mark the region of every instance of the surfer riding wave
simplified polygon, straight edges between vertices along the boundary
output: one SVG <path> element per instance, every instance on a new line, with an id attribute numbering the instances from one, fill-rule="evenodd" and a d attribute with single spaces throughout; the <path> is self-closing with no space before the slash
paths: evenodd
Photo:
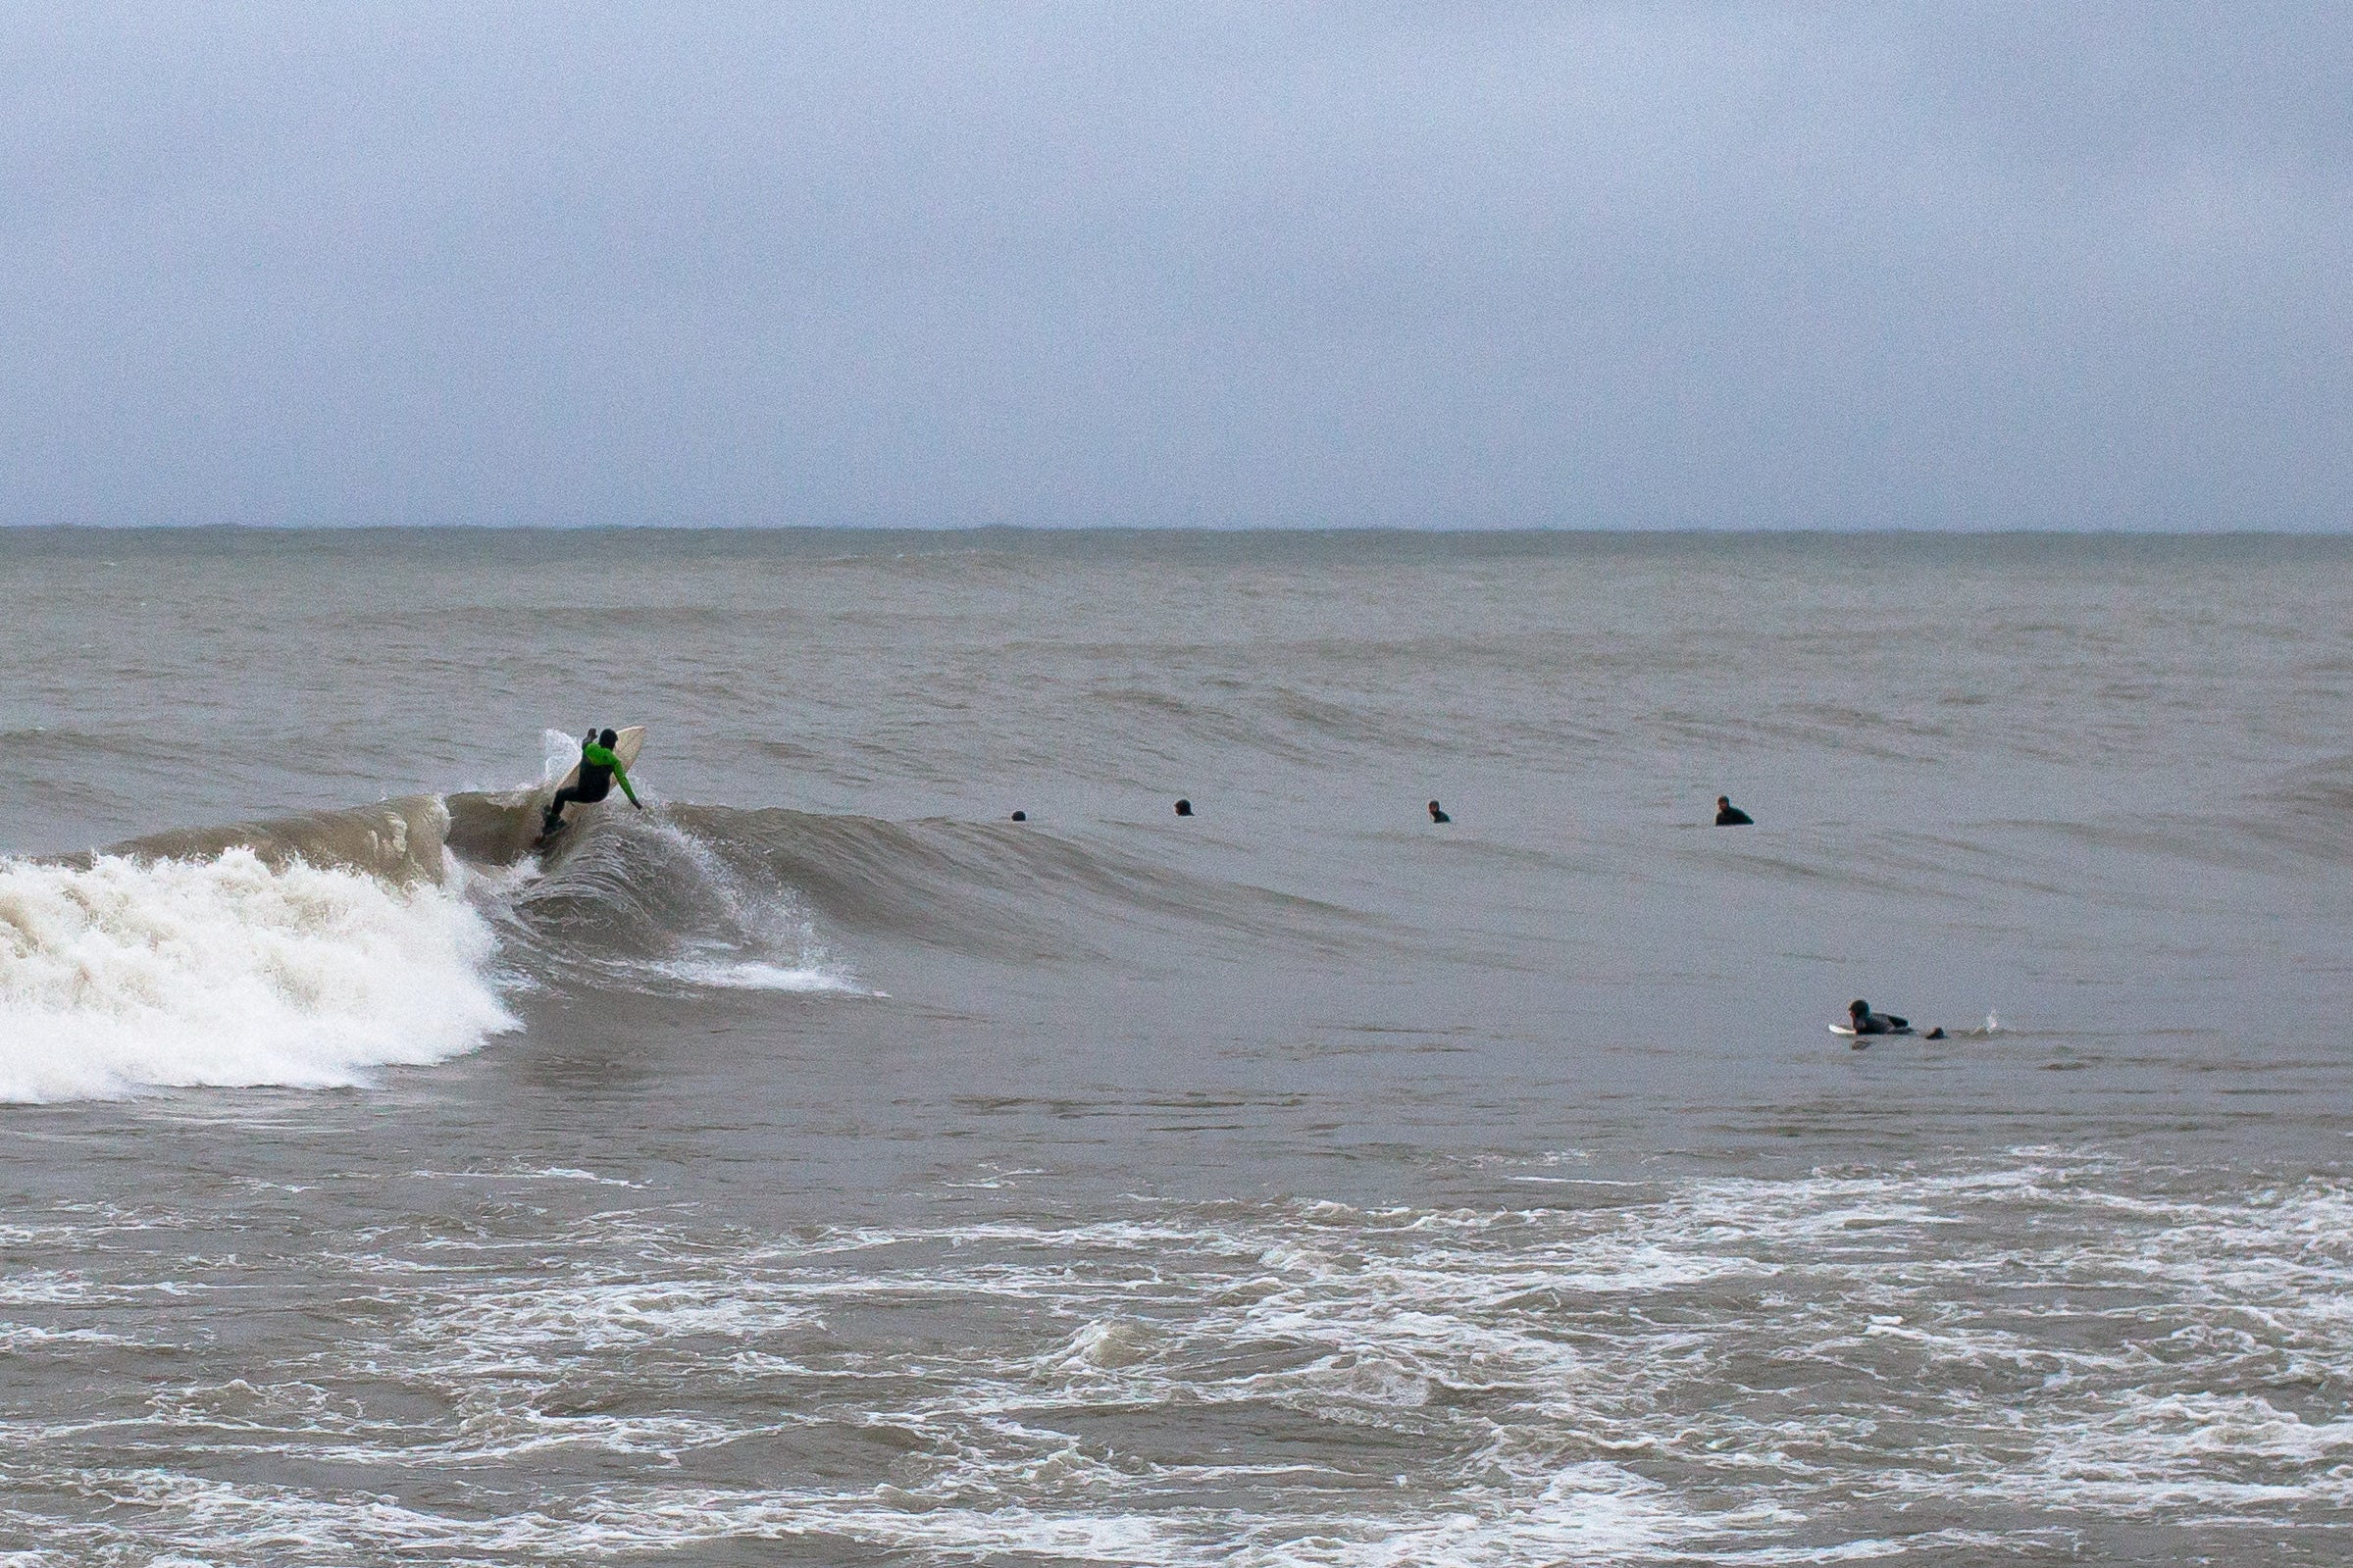
<path id="1" fill-rule="evenodd" d="M 595 803 L 605 799 L 613 783 L 618 782 L 634 808 L 644 809 L 635 793 L 624 765 L 614 749 L 620 738 L 615 731 L 608 728 L 585 736 L 576 782 L 558 789 L 543 812 L 541 837 L 552 836 L 563 825 L 563 810 L 568 803 Z"/>

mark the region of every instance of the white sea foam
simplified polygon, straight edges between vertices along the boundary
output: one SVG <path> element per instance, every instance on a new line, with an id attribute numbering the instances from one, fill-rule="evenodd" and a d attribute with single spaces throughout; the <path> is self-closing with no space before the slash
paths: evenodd
<path id="1" fill-rule="evenodd" d="M 212 859 L 145 862 L 104 855 L 88 867 L 0 861 L 0 1100 L 19 1102 L 117 1096 L 166 1085 L 335 1087 L 364 1082 L 375 1067 L 435 1062 L 470 1050 L 514 1024 L 486 973 L 495 941 L 486 922 L 453 891 L 428 885 L 403 890 L 357 872 L 294 864 L 274 870 L 244 848 Z"/>
<path id="2" fill-rule="evenodd" d="M 757 990 L 806 994 L 823 993 L 870 994 L 863 987 L 842 975 L 816 964 L 788 965 L 758 960 L 677 960 L 654 967 L 663 974 L 691 985 L 720 989 Z"/>
<path id="3" fill-rule="evenodd" d="M 144 1504 L 85 1525 L 87 1555 L 161 1543 L 179 1553 L 324 1561 L 493 1553 L 550 1563 L 802 1542 L 805 1552 L 952 1561 L 1034 1555 L 1162 1568 L 1397 1568 L 1435 1561 L 1483 1568 L 1701 1561 L 1745 1565 L 2080 1554 L 2081 1527 L 2322 1526 L 2353 1504 L 2353 1427 L 2330 1394 L 2353 1369 L 2344 1334 L 2353 1194 L 2330 1179 L 2186 1192 L 2137 1170 L 2041 1150 L 1991 1166 L 1659 1182 L 1655 1197 L 1612 1208 L 1375 1208 L 1324 1202 L 1151 1202 L 1076 1223 L 1047 1215 L 758 1235 L 664 1206 L 588 1213 L 552 1231 L 501 1199 L 453 1229 L 443 1208 L 331 1260 L 371 1276 L 377 1310 L 304 1363 L 139 1397 L 163 1468 L 77 1426 L 0 1441 L 0 1476 L 42 1497 L 89 1492 Z M 419 1501 L 178 1474 L 174 1452 L 261 1436 L 301 1459 L 369 1470 L 405 1496 L 408 1475 L 461 1464 L 532 1493 L 533 1504 L 463 1518 Z M 87 1310 L 64 1267 L 6 1311 L 30 1323 Z M 554 1449 L 627 1457 L 631 1473 L 535 1469 Z M 385 1381 L 432 1395 L 436 1417 L 366 1394 Z M 1913 1521 L 1961 1510 L 1987 1518 L 1919 1533 Z M 780 1458 L 756 1476 L 729 1456 L 756 1449 Z M 108 1298 L 128 1323 L 138 1307 L 118 1279 Z M 82 1352 L 26 1339 L 16 1354 Z"/>

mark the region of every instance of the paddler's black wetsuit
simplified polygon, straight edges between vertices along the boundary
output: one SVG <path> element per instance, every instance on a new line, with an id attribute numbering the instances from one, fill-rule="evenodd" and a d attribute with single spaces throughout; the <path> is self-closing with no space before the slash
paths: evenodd
<path id="1" fill-rule="evenodd" d="M 616 733 L 608 730 L 584 741 L 577 784 L 557 790 L 546 809 L 541 835 L 553 834 L 561 825 L 563 808 L 569 803 L 591 803 L 603 800 L 616 780 L 633 806 L 642 809 L 624 768 L 611 747 L 618 738 Z"/>

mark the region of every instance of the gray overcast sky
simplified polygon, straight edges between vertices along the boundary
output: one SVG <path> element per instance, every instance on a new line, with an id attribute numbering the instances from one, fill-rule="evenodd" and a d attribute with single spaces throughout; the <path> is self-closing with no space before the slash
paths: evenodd
<path id="1" fill-rule="evenodd" d="M 0 33 L 0 520 L 15 522 L 974 524 L 2335 528 L 2353 525 L 2353 5 L 12 5 Z"/>

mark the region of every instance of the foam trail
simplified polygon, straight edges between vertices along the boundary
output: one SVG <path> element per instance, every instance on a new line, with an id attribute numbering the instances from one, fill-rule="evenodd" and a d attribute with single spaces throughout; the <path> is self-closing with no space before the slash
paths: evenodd
<path id="1" fill-rule="evenodd" d="M 211 858 L 147 862 L 103 854 L 86 867 L 0 860 L 0 1102 L 113 1097 L 163 1085 L 335 1087 L 364 1082 L 373 1067 L 435 1062 L 467 1051 L 515 1024 L 486 975 L 495 942 L 487 924 L 455 892 L 429 885 L 403 889 L 358 872 L 291 862 L 274 869 L 246 847 Z"/>
<path id="2" fill-rule="evenodd" d="M 734 867 L 698 835 L 652 812 L 606 814 L 576 830 L 565 852 L 542 874 L 532 868 L 492 876 L 494 917 L 513 943 L 509 949 L 540 977 L 565 976 L 607 989 L 669 991 L 679 986 L 778 992 L 873 994 L 833 961 L 786 885 Z"/>
<path id="3" fill-rule="evenodd" d="M 819 965 L 806 963 L 790 965 L 750 959 L 735 961 L 720 959 L 708 961 L 684 960 L 658 966 L 660 972 L 692 985 L 721 989 L 758 990 L 796 993 L 832 993 L 871 994 L 855 981 Z"/>

